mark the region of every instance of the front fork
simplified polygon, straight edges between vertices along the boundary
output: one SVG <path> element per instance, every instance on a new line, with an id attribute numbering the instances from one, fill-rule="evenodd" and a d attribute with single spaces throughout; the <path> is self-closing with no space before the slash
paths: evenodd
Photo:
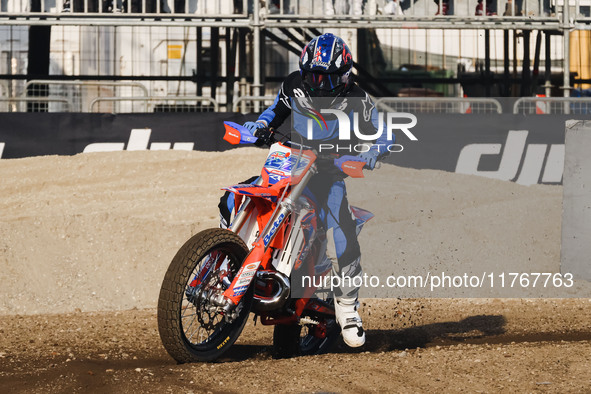
<path id="1" fill-rule="evenodd" d="M 230 313 L 240 301 L 250 286 L 255 275 L 262 262 L 268 260 L 269 246 L 280 231 L 283 231 L 283 227 L 287 219 L 291 214 L 293 210 L 293 202 L 297 200 L 302 194 L 310 179 L 315 173 L 315 168 L 310 168 L 297 185 L 292 186 L 291 192 L 284 200 L 280 202 L 269 221 L 254 243 L 254 246 L 243 262 L 242 266 L 229 287 L 224 292 L 225 305 L 222 306 L 225 313 Z M 248 207 L 245 207 L 235 219 L 231 226 L 232 231 L 238 232 L 242 226 L 246 221 Z M 247 204 L 252 205 L 251 200 Z"/>

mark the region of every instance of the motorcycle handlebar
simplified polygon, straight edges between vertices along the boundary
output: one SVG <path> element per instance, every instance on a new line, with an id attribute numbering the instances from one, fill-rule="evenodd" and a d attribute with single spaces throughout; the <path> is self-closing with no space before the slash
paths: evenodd
<path id="1" fill-rule="evenodd" d="M 264 127 L 265 128 L 260 128 L 256 130 L 253 134 L 258 139 L 255 143 L 256 146 L 264 146 L 262 145 L 270 146 L 277 141 L 274 136 L 275 132 L 274 128 L 270 128 Z"/>
<path id="2" fill-rule="evenodd" d="M 261 146 L 265 145 L 270 146 L 279 141 L 275 138 L 276 130 L 273 128 L 264 127 L 256 130 L 253 136 L 257 137 L 257 141 L 254 145 Z M 325 155 L 321 155 L 312 147 L 302 144 L 294 142 L 288 139 L 282 142 L 287 146 L 291 148 L 310 150 L 314 151 L 316 155 L 320 157 L 324 157 Z M 373 168 L 374 169 L 379 169 L 381 166 L 381 162 L 377 161 Z M 326 155 L 326 158 L 334 158 L 334 156 Z M 372 170 L 367 165 L 362 168 Z M 356 156 L 351 156 L 352 159 L 355 160 Z"/>

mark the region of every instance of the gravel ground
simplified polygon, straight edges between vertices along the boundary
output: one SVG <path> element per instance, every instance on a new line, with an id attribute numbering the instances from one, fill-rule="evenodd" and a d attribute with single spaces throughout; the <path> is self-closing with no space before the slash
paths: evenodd
<path id="1" fill-rule="evenodd" d="M 154 310 L 142 310 L 0 317 L 0 392 L 152 392 L 156 393 L 169 392 L 345 392 L 588 392 L 591 387 L 589 371 L 591 350 L 591 304 L 589 300 L 373 300 L 364 300 L 363 314 L 368 328 L 366 346 L 359 350 L 351 350 L 339 342 L 330 354 L 281 360 L 271 359 L 272 329 L 249 323 L 238 341 L 221 362 L 176 365 L 160 344 Z"/>
<path id="2" fill-rule="evenodd" d="M 591 304 L 590 299 L 364 298 L 362 313 L 367 331 L 367 345 L 352 351 L 339 342 L 330 354 L 284 360 L 271 360 L 272 329 L 249 322 L 238 342 L 221 362 L 178 365 L 164 351 L 157 332 L 155 308 L 160 284 L 172 256 L 189 236 L 217 224 L 217 202 L 222 188 L 257 174 L 266 151 L 249 148 L 221 153 L 187 152 L 118 152 L 32 158 L 0 161 L 0 361 L 0 392 L 277 392 L 361 392 L 372 391 L 405 392 L 461 391 L 474 392 L 588 392 L 591 388 Z M 379 249 L 372 234 L 387 232 L 392 240 L 386 258 L 401 266 L 429 267 L 433 264 L 470 262 L 479 259 L 497 267 L 536 263 L 538 267 L 555 267 L 560 259 L 561 186 L 523 187 L 512 183 L 447 173 L 384 166 L 366 179 L 377 179 L 388 188 L 374 202 L 363 189 L 350 188 L 351 203 L 373 210 L 377 215 L 362 232 L 362 250 Z"/>

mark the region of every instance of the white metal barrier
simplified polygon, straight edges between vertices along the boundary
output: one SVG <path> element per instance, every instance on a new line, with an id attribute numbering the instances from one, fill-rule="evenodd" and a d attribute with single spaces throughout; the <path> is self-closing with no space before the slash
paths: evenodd
<path id="1" fill-rule="evenodd" d="M 396 97 L 392 98 L 384 97 L 375 100 L 375 104 L 378 109 L 388 111 L 418 113 L 432 113 L 485 114 L 502 113 L 502 107 L 499 101 L 491 98 L 466 98 L 436 97 Z"/>
<path id="2" fill-rule="evenodd" d="M 530 115 L 551 114 L 591 114 L 591 97 L 521 97 L 514 103 L 513 110 L 514 114 Z"/>
<path id="3" fill-rule="evenodd" d="M 232 109 L 233 112 L 239 112 L 244 114 L 249 113 L 256 113 L 260 112 L 266 107 L 272 105 L 276 97 L 277 96 L 243 96 L 239 97 L 234 101 Z"/>
<path id="4" fill-rule="evenodd" d="M 68 99 L 61 97 L 56 97 L 49 96 L 45 97 L 13 97 L 9 98 L 5 97 L 0 97 L 0 112 L 70 112 L 72 107 L 71 103 Z"/>
<path id="5" fill-rule="evenodd" d="M 98 97 L 92 100 L 88 108 L 88 112 L 125 113 L 174 112 L 216 112 L 220 109 L 216 100 L 210 97 L 194 96 L 150 96 L 148 97 Z M 122 107 L 126 104 L 125 108 Z"/>
<path id="6" fill-rule="evenodd" d="M 557 10 L 562 8 L 564 0 L 458 0 L 452 2 L 424 0 L 263 0 L 261 4 L 261 16 L 267 18 L 293 16 L 329 18 L 373 18 L 381 16 L 385 18 L 430 17 L 482 17 L 497 18 L 501 17 L 548 18 L 557 18 Z M 241 16 L 245 17 L 254 11 L 253 0 L 228 0 L 224 1 L 202 0 L 40 0 L 33 8 L 31 0 L 3 0 L 0 15 L 26 15 L 37 16 L 42 13 L 50 16 L 73 15 L 91 16 L 98 14 L 110 14 L 114 17 L 167 14 L 217 18 Z M 584 15 L 589 0 L 570 0 L 571 7 L 575 10 L 573 16 Z"/>
<path id="7" fill-rule="evenodd" d="M 41 0 L 33 6 L 31 0 L 8 0 L 5 4 L 4 0 L 0 11 L 0 15 L 39 15 L 40 13 L 55 16 L 72 14 L 77 15 L 93 16 L 99 13 L 109 13 L 113 16 L 123 17 L 127 14 L 135 15 L 154 14 L 171 14 L 194 15 L 214 17 L 246 16 L 249 11 L 249 0 L 229 1 L 183 0 Z"/>
<path id="8" fill-rule="evenodd" d="M 418 0 L 334 0 L 266 0 L 266 16 L 270 18 L 296 15 L 297 16 L 304 16 L 348 18 L 363 18 L 367 16 L 399 19 L 411 17 L 452 17 L 480 17 L 499 18 L 503 17 L 552 18 L 556 19 L 555 5 L 562 5 L 563 0 L 464 0 L 444 1 Z M 585 5 L 586 0 L 577 0 L 576 5 L 572 0 L 571 7 L 578 9 Z"/>
<path id="9" fill-rule="evenodd" d="M 25 91 L 31 97 L 31 92 L 35 92 L 38 96 L 47 95 L 54 97 L 65 97 L 71 104 L 71 112 L 84 112 L 91 101 L 98 97 L 104 96 L 109 97 L 133 97 L 142 96 L 146 97 L 149 95 L 148 90 L 142 83 L 136 82 L 94 81 L 67 81 L 45 80 L 30 80 L 25 86 Z"/>

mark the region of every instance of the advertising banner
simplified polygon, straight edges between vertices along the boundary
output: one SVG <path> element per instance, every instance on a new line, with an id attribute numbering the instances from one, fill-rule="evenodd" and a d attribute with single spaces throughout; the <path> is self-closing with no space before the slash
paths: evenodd
<path id="1" fill-rule="evenodd" d="M 72 155 L 84 152 L 123 150 L 152 150 L 175 149 L 213 151 L 219 151 L 231 148 L 223 139 L 223 120 L 242 122 L 249 118 L 240 114 L 214 113 L 166 113 L 144 114 L 116 114 L 56 113 L 22 113 L 8 114 L 0 114 L 0 158 L 18 158 L 45 155 Z"/>
<path id="2" fill-rule="evenodd" d="M 420 169 L 433 169 L 484 176 L 529 185 L 538 183 L 561 184 L 564 162 L 564 124 L 572 115 L 533 116 L 513 115 L 487 115 L 409 114 L 401 113 L 392 121 L 396 147 L 385 161 L 399 166 Z M 157 150 L 170 149 L 216 151 L 231 149 L 231 145 L 223 141 L 223 121 L 243 122 L 255 119 L 256 115 L 245 115 L 229 113 L 172 113 L 142 114 L 19 113 L 15 114 L 0 114 L 0 158 L 17 158 L 45 155 L 72 155 L 85 152 L 124 150 Z M 576 115 L 577 118 L 585 119 L 589 115 Z M 407 124 L 406 128 L 400 126 L 401 122 Z M 289 128 L 289 121 L 282 127 Z"/>

